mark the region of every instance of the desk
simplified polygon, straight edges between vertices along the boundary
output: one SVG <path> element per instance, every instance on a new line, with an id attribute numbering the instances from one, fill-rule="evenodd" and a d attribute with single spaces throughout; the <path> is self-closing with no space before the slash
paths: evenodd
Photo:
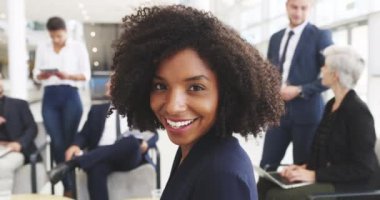
<path id="1" fill-rule="evenodd" d="M 11 200 L 73 200 L 71 199 L 66 197 L 58 196 L 49 195 L 39 194 L 18 194 L 16 195 L 12 195 Z"/>

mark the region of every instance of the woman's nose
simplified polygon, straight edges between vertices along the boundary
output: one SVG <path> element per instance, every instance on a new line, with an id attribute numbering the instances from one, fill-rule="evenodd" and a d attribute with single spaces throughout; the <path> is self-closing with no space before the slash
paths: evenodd
<path id="1" fill-rule="evenodd" d="M 181 91 L 171 91 L 168 96 L 166 104 L 166 112 L 169 114 L 176 114 L 182 112 L 186 110 L 186 95 Z"/>

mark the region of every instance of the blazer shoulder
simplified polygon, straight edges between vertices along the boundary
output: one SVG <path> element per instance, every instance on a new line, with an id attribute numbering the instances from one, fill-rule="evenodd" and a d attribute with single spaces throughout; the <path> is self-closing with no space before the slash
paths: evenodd
<path id="1" fill-rule="evenodd" d="M 226 139 L 227 141 L 220 142 L 214 150 L 208 159 L 211 164 L 211 169 L 213 170 L 237 173 L 237 174 L 242 173 L 248 173 L 249 171 L 253 171 L 250 159 L 246 153 L 241 147 L 236 139 L 232 137 L 231 139 Z M 223 166 L 222 168 L 219 166 Z"/>
<path id="2" fill-rule="evenodd" d="M 350 117 L 350 116 L 357 117 L 362 117 L 365 115 L 369 115 L 372 119 L 372 115 L 366 103 L 360 99 L 360 98 L 354 91 L 350 91 L 347 95 L 345 101 L 344 99 L 344 104 L 342 104 L 342 112 L 346 113 L 347 115 L 345 116 Z"/>
<path id="3" fill-rule="evenodd" d="M 108 111 L 108 110 L 110 107 L 110 103 L 104 103 L 100 104 L 95 104 L 91 106 L 90 110 L 97 112 L 98 111 Z"/>
<path id="4" fill-rule="evenodd" d="M 28 102 L 22 99 L 20 99 L 9 97 L 4 97 L 7 99 L 5 99 L 9 104 L 9 102 L 14 104 L 21 105 L 28 105 Z"/>
<path id="5" fill-rule="evenodd" d="M 272 35 L 270 38 L 271 40 L 279 37 L 283 35 L 285 31 L 285 29 L 282 29 L 278 31 L 273 34 Z"/>
<path id="6" fill-rule="evenodd" d="M 319 35 L 327 35 L 331 34 L 331 31 L 327 29 L 322 29 L 313 24 L 311 24 L 309 23 L 306 27 L 306 29 L 311 30 L 309 31 L 314 32 Z"/>

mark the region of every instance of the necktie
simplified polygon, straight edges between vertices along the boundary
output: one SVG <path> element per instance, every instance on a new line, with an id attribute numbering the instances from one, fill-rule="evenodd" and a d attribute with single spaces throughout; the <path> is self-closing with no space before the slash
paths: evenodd
<path id="1" fill-rule="evenodd" d="M 116 113 L 116 135 L 117 137 L 115 138 L 119 139 L 121 135 L 120 122 L 119 113 L 116 111 L 115 115 Z"/>
<path id="2" fill-rule="evenodd" d="M 289 42 L 291 38 L 294 34 L 294 32 L 293 31 L 289 31 L 287 40 L 286 41 L 283 53 L 281 56 L 280 63 L 280 71 L 282 75 L 283 72 L 283 65 L 286 59 L 287 50 Z"/>

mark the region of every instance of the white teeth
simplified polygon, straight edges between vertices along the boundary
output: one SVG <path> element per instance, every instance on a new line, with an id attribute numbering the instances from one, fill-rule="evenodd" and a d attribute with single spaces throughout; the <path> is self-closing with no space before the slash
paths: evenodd
<path id="1" fill-rule="evenodd" d="M 194 121 L 194 119 L 190 120 L 183 121 L 179 121 L 175 122 L 168 119 L 166 119 L 167 123 L 173 128 L 177 128 L 175 129 L 180 128 L 186 126 L 190 124 Z"/>

